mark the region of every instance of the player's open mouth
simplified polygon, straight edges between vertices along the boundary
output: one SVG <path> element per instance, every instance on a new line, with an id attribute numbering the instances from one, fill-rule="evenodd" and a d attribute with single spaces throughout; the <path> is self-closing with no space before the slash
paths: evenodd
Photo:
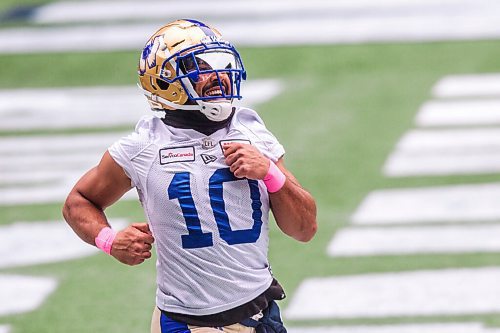
<path id="1" fill-rule="evenodd" d="M 222 97 L 223 95 L 227 95 L 227 90 L 228 90 L 224 83 L 222 85 L 223 90 L 221 90 L 221 87 L 218 82 L 214 82 L 214 84 L 209 87 L 204 91 L 203 96 L 208 97 Z"/>
<path id="2" fill-rule="evenodd" d="M 210 91 L 209 91 L 205 93 L 205 96 L 222 96 L 222 91 L 219 89 L 215 89 Z"/>

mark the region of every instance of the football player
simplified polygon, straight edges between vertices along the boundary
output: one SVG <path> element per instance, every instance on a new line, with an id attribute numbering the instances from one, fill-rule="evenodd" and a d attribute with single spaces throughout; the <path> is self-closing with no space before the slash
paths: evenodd
<path id="1" fill-rule="evenodd" d="M 284 298 L 283 289 L 272 274 L 267 256 L 270 209 L 280 229 L 286 234 L 302 242 L 308 242 L 316 232 L 316 206 L 313 198 L 283 165 L 284 148 L 267 128 L 254 110 L 233 106 L 233 100 L 241 98 L 240 85 L 246 74 L 240 55 L 230 43 L 224 40 L 217 30 L 198 21 L 185 19 L 170 23 L 158 30 L 148 41 L 141 55 L 138 71 L 140 86 L 153 110 L 164 112 L 163 118 L 146 116 L 139 120 L 133 133 L 117 141 L 105 152 L 99 164 L 84 175 L 70 192 L 63 209 L 64 217 L 79 237 L 128 265 L 136 265 L 151 257 L 152 243 L 156 243 L 157 265 L 157 283 L 156 304 L 151 327 L 152 332 L 225 331 L 253 332 L 271 329 L 277 332 L 285 332 L 275 300 Z M 103 211 L 133 187 L 137 189 L 148 223 L 135 223 L 120 231 L 112 230 Z"/>

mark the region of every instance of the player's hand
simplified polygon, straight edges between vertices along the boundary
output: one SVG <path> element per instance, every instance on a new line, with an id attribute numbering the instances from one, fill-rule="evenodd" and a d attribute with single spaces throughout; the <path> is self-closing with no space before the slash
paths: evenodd
<path id="1" fill-rule="evenodd" d="M 258 179 L 264 179 L 269 169 L 270 161 L 256 148 L 252 144 L 236 143 L 230 143 L 224 146 L 224 155 L 226 159 L 225 162 L 230 167 L 230 171 L 238 178 Z"/>
<path id="2" fill-rule="evenodd" d="M 111 250 L 111 255 L 124 264 L 133 265 L 138 265 L 151 257 L 151 250 L 154 239 L 147 223 L 135 223 L 118 232 L 113 242 Z"/>

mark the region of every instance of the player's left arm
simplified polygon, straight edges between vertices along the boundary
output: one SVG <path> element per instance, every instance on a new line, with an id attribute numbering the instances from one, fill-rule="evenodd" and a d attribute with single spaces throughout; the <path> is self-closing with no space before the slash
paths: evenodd
<path id="1" fill-rule="evenodd" d="M 280 229 L 286 234 L 297 240 L 304 242 L 310 241 L 315 234 L 317 229 L 316 216 L 316 206 L 315 201 L 311 194 L 302 187 L 292 173 L 285 168 L 282 157 L 275 164 L 286 177 L 284 184 L 277 192 L 269 193 L 272 212 Z M 226 158 L 226 164 L 230 165 L 230 170 L 236 177 L 263 180 L 267 174 L 270 166 L 271 161 L 266 157 L 255 147 L 249 144 L 235 143 L 231 143 L 224 149 L 224 155 Z"/>
<path id="2" fill-rule="evenodd" d="M 300 241 L 305 242 L 311 240 L 317 231 L 316 212 L 316 206 L 315 201 L 311 194 L 300 185 L 298 181 L 290 171 L 285 168 L 283 158 L 281 158 L 274 164 L 285 174 L 286 178 L 284 185 L 280 190 L 274 193 L 269 193 L 271 204 L 271 210 L 280 229 L 286 234 Z"/>

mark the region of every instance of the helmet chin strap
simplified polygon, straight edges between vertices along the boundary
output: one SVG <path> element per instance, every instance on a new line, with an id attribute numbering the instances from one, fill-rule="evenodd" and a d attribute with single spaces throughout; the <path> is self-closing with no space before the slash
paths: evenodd
<path id="1" fill-rule="evenodd" d="M 201 106 L 200 112 L 206 116 L 210 120 L 217 122 L 225 120 L 230 116 L 234 108 L 230 101 L 223 101 L 216 103 L 210 102 L 206 102 L 200 100 L 196 102 Z"/>
<path id="2" fill-rule="evenodd" d="M 210 120 L 218 122 L 225 120 L 230 116 L 233 110 L 232 102 L 228 101 L 222 101 L 217 103 L 201 101 L 201 100 L 196 101 L 197 105 L 182 105 L 174 103 L 163 98 L 157 95 L 151 93 L 138 85 L 139 89 L 143 91 L 144 95 L 148 97 L 155 102 L 159 102 L 164 104 L 174 109 L 187 110 L 197 110 L 199 111 Z"/>

